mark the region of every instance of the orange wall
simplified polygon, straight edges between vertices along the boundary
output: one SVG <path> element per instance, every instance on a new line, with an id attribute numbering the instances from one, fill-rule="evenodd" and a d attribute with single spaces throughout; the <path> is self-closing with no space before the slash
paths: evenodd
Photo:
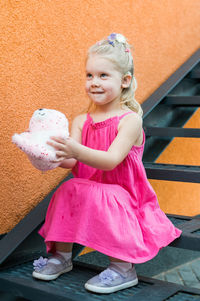
<path id="1" fill-rule="evenodd" d="M 127 36 L 134 47 L 135 65 L 136 75 L 139 86 L 137 93 L 137 98 L 141 103 L 183 63 L 199 47 L 200 17 L 200 0 L 168 0 L 164 1 L 156 0 L 125 0 L 102 1 L 90 0 L 76 0 L 72 1 L 48 0 L 44 1 L 36 0 L 6 0 L 0 2 L 1 18 L 1 54 L 0 58 L 1 74 L 0 86 L 1 118 L 0 148 L 1 179 L 0 212 L 0 234 L 8 231 L 41 200 L 66 175 L 67 171 L 59 169 L 43 174 L 32 167 L 24 154 L 11 143 L 11 136 L 16 132 L 23 132 L 28 126 L 28 122 L 34 110 L 43 107 L 56 109 L 65 113 L 70 120 L 87 106 L 87 101 L 84 90 L 84 61 L 87 48 L 93 43 L 112 32 L 120 32 Z"/>
<path id="2" fill-rule="evenodd" d="M 168 213 L 175 213 L 185 215 L 196 215 L 200 214 L 200 183 L 186 183 L 166 181 L 154 181 L 150 181 L 154 188 L 157 194 L 161 208 Z M 175 138 L 160 156 L 157 160 L 158 163 L 183 164 L 186 165 L 200 165 L 200 138 Z M 200 109 L 198 109 L 189 121 L 186 123 L 185 128 L 200 128 Z"/>

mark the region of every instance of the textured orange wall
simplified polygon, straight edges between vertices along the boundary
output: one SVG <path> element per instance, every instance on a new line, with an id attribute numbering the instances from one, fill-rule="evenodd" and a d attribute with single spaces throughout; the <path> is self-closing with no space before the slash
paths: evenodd
<path id="1" fill-rule="evenodd" d="M 120 32 L 127 36 L 134 46 L 136 75 L 139 85 L 137 93 L 137 98 L 141 103 L 182 64 L 199 46 L 199 38 L 200 0 L 168 0 L 164 1 L 116 0 L 111 1 L 81 0 L 68 1 L 52 0 L 6 0 L 0 2 L 1 24 L 1 53 L 0 58 L 1 74 L 0 84 L 1 122 L 0 143 L 1 185 L 0 208 L 0 234 L 8 231 L 26 214 L 66 175 L 67 171 L 61 169 L 50 171 L 44 174 L 34 169 L 29 162 L 24 154 L 11 144 L 11 136 L 16 132 L 23 132 L 28 126 L 29 120 L 34 110 L 43 107 L 56 109 L 65 113 L 70 120 L 87 106 L 87 101 L 84 90 L 84 61 L 87 48 L 93 43 L 112 32 Z"/>

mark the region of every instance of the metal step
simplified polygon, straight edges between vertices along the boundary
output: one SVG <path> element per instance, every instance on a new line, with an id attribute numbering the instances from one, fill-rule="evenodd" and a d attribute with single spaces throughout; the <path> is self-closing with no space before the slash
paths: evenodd
<path id="1" fill-rule="evenodd" d="M 175 86 L 176 86 L 196 67 L 199 62 L 200 54 L 200 49 L 198 49 L 180 68 L 176 71 L 147 99 L 142 105 L 143 110 L 144 114 L 144 118 L 165 98 L 172 90 Z"/>
<path id="2" fill-rule="evenodd" d="M 171 96 L 166 96 L 166 97 L 162 103 L 166 105 L 181 106 L 200 106 L 200 96 L 173 96 L 169 95 Z"/>
<path id="3" fill-rule="evenodd" d="M 180 237 L 171 243 L 170 246 L 179 248 L 188 249 L 196 251 L 200 251 L 200 217 L 192 217 L 194 218 L 175 215 L 168 215 L 168 217 L 174 225 L 183 231 L 181 237 Z"/>
<path id="4" fill-rule="evenodd" d="M 147 174 L 148 179 L 154 179 L 172 181 L 189 182 L 196 183 L 200 183 L 200 166 L 182 165 L 167 164 L 153 163 L 144 162 L 144 166 Z"/>
<path id="5" fill-rule="evenodd" d="M 147 277 L 139 276 L 139 283 L 137 286 L 108 295 L 91 293 L 85 290 L 84 283 L 89 279 L 99 273 L 102 269 L 96 266 L 87 264 L 87 266 L 82 263 L 75 264 L 74 268 L 72 271 L 61 276 L 56 280 L 49 282 L 40 281 L 32 278 L 32 261 L 18 266 L 14 269 L 9 269 L 0 272 L 0 282 L 2 291 L 8 291 L 16 295 L 28 299 L 26 300 L 41 301 L 79 301 L 82 299 L 85 301 L 118 301 L 116 300 L 125 301 L 145 301 L 149 300 L 154 301 L 162 301 L 170 298 L 170 300 L 177 300 L 176 298 L 183 298 L 178 300 L 198 300 L 200 297 L 200 290 L 195 288 L 191 288 Z"/>
<path id="6" fill-rule="evenodd" d="M 83 298 L 87 301 L 98 300 L 123 300 L 127 301 L 142 300 L 161 301 L 171 298 L 170 300 L 177 300 L 175 298 L 184 298 L 178 300 L 186 300 L 190 297 L 188 300 L 197 300 L 197 297 L 200 298 L 200 290 L 157 280 L 149 277 L 139 276 L 139 284 L 132 288 L 109 295 L 100 295 L 87 292 L 84 288 L 84 283 L 90 278 L 103 270 L 102 265 L 99 261 L 101 258 L 96 258 L 96 264 L 99 263 L 98 265 L 90 264 L 88 261 L 84 262 L 84 256 L 74 258 L 74 268 L 72 272 L 63 275 L 56 280 L 55 281 L 47 282 L 40 281 L 32 278 L 32 268 L 33 270 L 32 260 L 18 265 L 13 261 L 14 266 L 9 268 L 1 268 L 0 273 L 0 282 L 2 291 L 9 292 L 16 296 L 20 296 L 29 300 L 45 301 L 46 300 L 52 301 L 57 300 L 70 300 L 77 301 Z M 200 243 L 199 245 L 200 234 L 196 234 L 195 232 L 200 230 L 200 218 L 198 217 L 192 218 L 187 216 L 173 215 L 168 215 L 168 217 L 175 226 L 184 231 L 180 239 L 175 240 L 170 246 L 176 247 L 187 248 L 188 250 L 188 244 L 190 249 L 200 251 Z M 38 258 L 38 252 L 35 253 L 35 258 Z M 42 247 L 38 246 L 38 250 Z M 151 296 L 151 300 L 147 298 Z"/>
<path id="7" fill-rule="evenodd" d="M 189 74 L 188 76 L 193 79 L 200 79 L 200 64 L 198 64 Z"/>
<path id="8" fill-rule="evenodd" d="M 146 136 L 150 136 L 167 137 L 179 137 L 196 138 L 200 138 L 200 129 L 192 128 L 187 128 L 169 127 L 147 127 L 144 129 L 145 131 Z"/>

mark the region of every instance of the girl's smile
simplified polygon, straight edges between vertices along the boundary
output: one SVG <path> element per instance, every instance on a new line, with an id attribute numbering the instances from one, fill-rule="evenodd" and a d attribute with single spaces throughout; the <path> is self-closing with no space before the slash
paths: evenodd
<path id="1" fill-rule="evenodd" d="M 117 103 L 119 101 L 122 89 L 122 74 L 118 71 L 116 69 L 113 63 L 108 59 L 99 55 L 93 55 L 88 58 L 86 65 L 86 91 L 90 99 L 97 105 L 104 105 L 113 102 L 113 101 Z"/>

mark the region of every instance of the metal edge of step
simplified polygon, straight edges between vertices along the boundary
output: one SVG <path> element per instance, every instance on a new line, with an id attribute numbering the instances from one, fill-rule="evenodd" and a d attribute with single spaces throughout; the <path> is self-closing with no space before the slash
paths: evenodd
<path id="1" fill-rule="evenodd" d="M 196 183 L 200 183 L 200 166 L 186 165 L 169 164 L 159 163 L 143 162 L 146 172 L 148 179 L 163 180 L 172 181 L 189 182 Z"/>
<path id="2" fill-rule="evenodd" d="M 120 300 L 119 292 L 109 295 L 100 295 L 103 299 L 98 298 L 99 294 L 88 293 L 86 290 L 85 293 L 70 294 L 66 296 L 66 292 L 59 290 L 52 286 L 48 286 L 47 282 L 38 281 L 17 277 L 12 276 L 2 277 L 1 272 L 0 273 L 0 279 L 1 287 L 3 287 L 3 291 L 7 292 L 9 287 L 9 292 L 19 297 L 28 298 L 28 300 L 37 301 L 78 301 L 82 298 L 86 301 L 104 300 L 102 296 L 105 296 L 106 300 Z M 124 301 L 144 301 L 148 300 L 155 301 L 162 301 L 174 296 L 180 292 L 187 294 L 187 293 L 196 296 L 200 296 L 200 289 L 194 288 L 189 287 L 168 282 L 149 277 L 139 276 L 139 283 L 146 283 L 147 285 L 142 288 L 131 294 L 131 288 L 127 290 L 129 290 L 129 296 L 123 298 Z M 87 265 L 87 268 L 90 269 L 90 266 Z M 112 295 L 112 298 L 108 297 Z M 94 269 L 94 266 L 91 267 Z"/>
<path id="3" fill-rule="evenodd" d="M 200 129 L 194 128 L 187 128 L 169 127 L 157 127 L 149 126 L 145 128 L 144 129 L 145 133 L 147 138 L 149 135 L 150 137 L 154 136 L 167 138 L 170 137 L 175 137 L 194 138 L 200 138 Z"/>

